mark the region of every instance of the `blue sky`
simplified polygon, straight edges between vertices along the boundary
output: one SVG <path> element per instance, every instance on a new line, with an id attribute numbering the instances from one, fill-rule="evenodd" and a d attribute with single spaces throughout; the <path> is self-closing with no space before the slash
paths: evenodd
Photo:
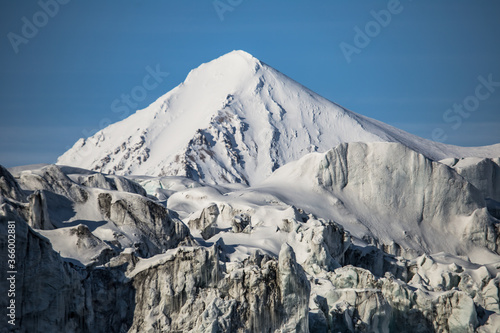
<path id="1" fill-rule="evenodd" d="M 109 121 L 119 121 L 119 115 L 111 110 L 112 101 L 141 84 L 149 66 L 170 73 L 157 87 L 149 91 L 137 108 L 143 108 L 183 81 L 190 69 L 235 49 L 242 49 L 327 98 L 351 110 L 387 123 L 423 137 L 466 146 L 500 143 L 500 2 L 491 0 L 475 1 L 429 1 L 393 0 L 388 1 L 210 0 L 106 0 L 56 0 L 24 1 L 0 0 L 0 111 L 0 165 L 11 166 L 35 163 L 52 163 L 79 138 L 92 134 Z M 453 107 L 467 102 L 467 109 Z"/>

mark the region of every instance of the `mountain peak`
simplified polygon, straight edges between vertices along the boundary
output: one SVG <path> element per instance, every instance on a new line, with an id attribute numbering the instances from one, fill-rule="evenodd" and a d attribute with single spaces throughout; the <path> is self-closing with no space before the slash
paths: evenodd
<path id="1" fill-rule="evenodd" d="M 261 63 L 259 60 L 250 54 L 242 50 L 234 50 L 221 56 L 209 62 L 208 64 L 227 66 L 231 68 L 232 67 L 246 66 L 247 67 L 254 68 L 256 64 L 260 65 Z"/>
<path id="2" fill-rule="evenodd" d="M 262 67 L 262 63 L 257 59 L 245 51 L 235 50 L 221 56 L 209 62 L 203 64 L 190 72 L 183 84 L 195 84 L 206 89 L 210 89 L 215 94 L 221 91 L 232 91 L 247 86 L 252 79 Z"/>
<path id="3" fill-rule="evenodd" d="M 263 180 L 279 167 L 310 152 L 324 152 L 343 142 L 399 142 L 433 159 L 470 156 L 464 148 L 448 146 L 423 139 L 347 110 L 318 95 L 276 70 L 264 64 L 245 51 L 238 50 L 230 52 L 191 71 L 184 82 L 169 92 L 145 109 L 139 111 L 120 122 L 111 125 L 89 138 L 80 140 L 57 160 L 59 164 L 81 167 L 106 173 L 185 176 L 211 183 L 230 183 L 239 182 L 255 184 Z M 489 157 L 491 150 L 487 148 L 480 157 Z M 480 151 L 476 148 L 474 154 Z"/>
<path id="4" fill-rule="evenodd" d="M 219 59 L 223 58 L 236 57 L 240 57 L 249 60 L 259 61 L 254 56 L 247 52 L 242 50 L 234 50 L 232 51 L 227 53 L 218 58 Z"/>

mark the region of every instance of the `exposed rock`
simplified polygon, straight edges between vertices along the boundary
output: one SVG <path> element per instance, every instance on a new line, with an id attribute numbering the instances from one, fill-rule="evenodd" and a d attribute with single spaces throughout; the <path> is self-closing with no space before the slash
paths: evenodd
<path id="1" fill-rule="evenodd" d="M 343 142 L 399 142 L 433 159 L 441 159 L 445 157 L 482 156 L 495 156 L 500 150 L 498 145 L 483 147 L 465 148 L 429 141 L 350 111 L 318 95 L 243 51 L 233 51 L 191 71 L 183 83 L 140 112 L 131 114 L 128 118 L 104 128 L 89 138 L 81 139 L 58 160 L 59 164 L 76 166 L 108 173 L 126 174 L 185 176 L 211 184 L 238 183 L 257 184 L 278 168 L 301 157 L 306 153 L 317 151 L 323 152 Z M 183 135 L 174 135 L 180 128 Z"/>

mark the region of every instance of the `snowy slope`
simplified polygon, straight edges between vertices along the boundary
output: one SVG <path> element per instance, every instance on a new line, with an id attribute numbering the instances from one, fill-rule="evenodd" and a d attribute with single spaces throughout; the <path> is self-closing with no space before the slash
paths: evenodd
<path id="1" fill-rule="evenodd" d="M 308 154 L 299 160 L 285 165 L 253 190 L 274 195 L 288 203 L 324 218 L 331 218 L 340 224 L 356 238 L 381 247 L 387 252 L 412 258 L 415 254 L 445 252 L 457 255 L 473 255 L 473 248 L 479 247 L 497 251 L 497 221 L 487 213 L 486 203 L 481 192 L 448 166 L 432 161 L 400 144 L 394 143 L 344 143 L 325 153 Z M 480 255 L 486 257 L 485 252 Z"/>
<path id="2" fill-rule="evenodd" d="M 69 150 L 58 159 L 57 164 L 76 166 L 106 173 L 185 176 L 209 183 L 241 182 L 248 184 L 255 184 L 263 180 L 279 167 L 310 152 L 324 152 L 342 142 L 375 142 L 380 141 L 399 142 L 435 160 L 451 157 L 500 157 L 500 145 L 476 148 L 467 148 L 445 145 L 420 138 L 377 121 L 354 113 L 325 99 L 243 51 L 233 51 L 190 72 L 185 81 L 145 109 L 139 111 L 124 120 L 111 125 L 87 139 L 81 139 Z"/>
<path id="3" fill-rule="evenodd" d="M 222 238 L 227 245 L 235 246 L 236 256 L 254 247 L 275 255 L 284 241 L 290 241 L 283 237 L 284 221 L 303 221 L 315 217 L 336 222 L 352 235 L 354 244 L 362 246 L 374 245 L 388 253 L 412 259 L 424 253 L 444 253 L 469 256 L 475 262 L 488 263 L 499 259 L 491 251 L 496 252 L 498 246 L 496 221 L 487 213 L 485 201 L 480 192 L 451 168 L 432 161 L 398 143 L 350 143 L 340 145 L 325 153 L 313 153 L 280 168 L 259 185 L 235 190 L 219 190 L 210 186 L 190 186 L 182 189 L 170 177 L 158 179 L 165 191 L 170 191 L 166 206 L 176 212 L 191 229 L 194 236 L 201 237 L 195 229 L 203 229 L 213 222 L 219 232 L 213 232 L 212 240 Z M 247 216 L 252 233 L 235 233 L 231 231 L 235 216 Z M 193 227 L 193 220 L 200 217 L 206 221 L 206 226 L 198 223 Z M 307 251 L 297 251 L 299 260 Z M 204 214 L 207 209 L 212 212 Z"/>
<path id="4" fill-rule="evenodd" d="M 209 330 L 262 332 L 273 331 L 298 332 L 359 331 L 382 332 L 496 332 L 500 318 L 500 258 L 498 254 L 498 222 L 487 214 L 483 194 L 447 165 L 432 161 L 398 143 L 343 143 L 325 153 L 311 153 L 280 168 L 258 186 L 231 185 L 206 185 L 184 177 L 111 176 L 73 167 L 35 166 L 7 170 L 0 166 L 0 232 L 7 234 L 7 221 L 16 220 L 16 246 L 22 278 L 15 284 L 21 295 L 29 295 L 29 305 L 20 302 L 24 327 L 28 331 L 58 331 L 62 332 L 97 331 L 151 332 L 161 326 L 163 331 L 202 332 Z M 7 250 L 6 242 L 0 242 L 0 248 Z M 148 195 L 135 182 L 142 183 Z"/>

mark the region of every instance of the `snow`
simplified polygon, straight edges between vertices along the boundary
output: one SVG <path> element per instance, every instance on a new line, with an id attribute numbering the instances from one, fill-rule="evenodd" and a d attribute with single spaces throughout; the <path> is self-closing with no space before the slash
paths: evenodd
<path id="1" fill-rule="evenodd" d="M 486 264 L 499 259 L 490 251 L 475 245 L 471 239 L 474 228 L 486 227 L 490 223 L 484 205 L 484 201 L 478 192 L 460 176 L 442 164 L 431 161 L 399 144 L 390 143 L 351 144 L 338 146 L 326 153 L 312 153 L 275 171 L 268 179 L 259 185 L 228 192 L 222 192 L 209 185 L 187 189 L 171 194 L 167 201 L 167 208 L 177 212 L 187 226 L 190 220 L 200 217 L 202 210 L 212 204 L 216 204 L 221 212 L 227 206 L 234 212 L 230 215 L 218 214 L 217 227 L 222 230 L 208 242 L 222 237 L 225 244 L 239 244 L 247 248 L 263 248 L 272 254 L 284 240 L 278 231 L 284 219 L 297 219 L 298 210 L 314 216 L 339 223 L 354 236 L 356 244 L 367 245 L 364 237 L 368 236 L 380 244 L 388 246 L 395 243 L 401 247 L 401 254 L 410 258 L 422 253 L 435 253 L 443 251 L 456 255 L 467 253 L 472 261 Z M 237 213 L 248 213 L 251 217 L 252 232 L 248 235 L 223 231 L 231 228 L 231 220 Z M 195 229 L 192 233 L 199 236 Z"/>
<path id="2" fill-rule="evenodd" d="M 58 164 L 76 166 L 108 173 L 161 176 L 186 176 L 212 184 L 235 183 L 258 184 L 280 166 L 300 158 L 310 152 L 324 152 L 343 142 L 399 142 L 433 159 L 470 156 L 485 157 L 500 156 L 500 145 L 470 148 L 451 146 L 426 140 L 348 110 L 320 96 L 243 51 L 233 51 L 191 71 L 184 82 L 144 109 L 119 122 L 111 125 L 87 139 L 81 139 L 69 150 L 58 159 Z"/>
<path id="3" fill-rule="evenodd" d="M 165 253 L 159 254 L 149 258 L 140 259 L 132 271 L 128 272 L 127 275 L 128 278 L 132 278 L 140 272 L 155 266 L 157 266 L 174 259 L 177 253 L 182 247 L 178 247 L 178 248 L 167 250 Z"/>
<path id="4" fill-rule="evenodd" d="M 69 261 L 76 262 L 82 265 L 87 265 L 93 263 L 96 256 L 98 256 L 101 251 L 109 248 L 105 243 L 97 241 L 96 244 L 83 244 L 78 246 L 80 239 L 75 232 L 75 229 L 66 227 L 53 230 L 38 230 L 39 233 L 50 240 L 53 248 L 64 258 L 69 259 Z"/>
<path id="5" fill-rule="evenodd" d="M 449 146 L 425 140 L 347 110 L 321 97 L 243 51 L 234 51 L 191 71 L 185 81 L 150 106 L 86 139 L 80 140 L 59 159 L 60 166 L 38 165 L 10 168 L 11 173 L 30 197 L 12 195 L 13 177 L 0 177 L 0 188 L 8 198 L 1 197 L 0 214 L 12 201 L 25 200 L 13 205 L 65 260 L 91 267 L 107 268 L 128 263 L 126 276 L 133 281 L 141 271 L 154 285 L 172 282 L 150 269 L 179 259 L 186 264 L 176 274 L 182 282 L 192 280 L 191 263 L 197 268 L 211 250 L 216 259 L 209 267 L 221 265 L 228 277 L 244 272 L 262 268 L 256 253 L 278 258 L 281 292 L 288 288 L 284 298 L 289 309 L 311 296 L 310 308 L 320 316 L 322 297 L 330 316 L 342 316 L 352 327 L 355 310 L 364 323 L 381 331 L 388 330 L 390 313 L 399 306 L 402 314 L 418 309 L 424 315 L 430 311 L 446 319 L 452 331 L 475 326 L 477 318 L 486 321 L 481 330 L 498 326 L 498 280 L 500 276 L 500 257 L 498 253 L 498 221 L 490 214 L 500 194 L 499 161 L 500 145 L 472 148 Z M 487 318 L 475 312 L 479 305 L 491 313 Z M 307 305 L 297 319 L 307 324 Z M 128 176 L 101 175 L 101 171 Z M 152 310 L 148 305 L 145 315 L 148 319 Z M 310 295 L 308 278 L 313 285 Z M 301 291 L 306 297 L 295 298 Z"/>

